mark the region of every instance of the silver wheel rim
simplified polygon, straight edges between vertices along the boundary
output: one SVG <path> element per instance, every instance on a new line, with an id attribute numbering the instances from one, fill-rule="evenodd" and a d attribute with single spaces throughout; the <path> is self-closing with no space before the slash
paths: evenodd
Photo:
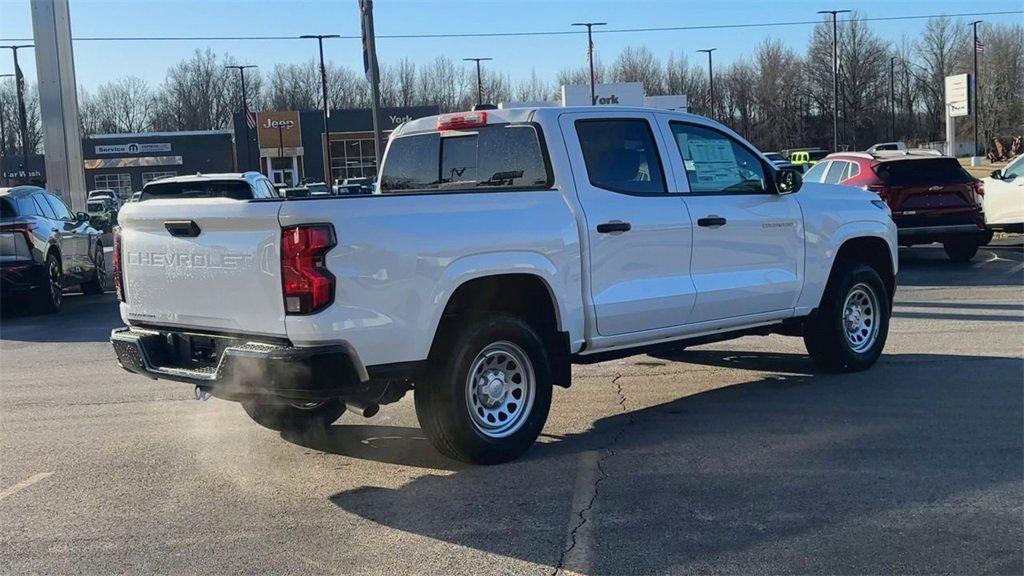
<path id="1" fill-rule="evenodd" d="M 493 438 L 502 438 L 511 435 L 521 428 L 531 412 L 536 390 L 536 383 L 532 365 L 526 353 L 517 345 L 507 341 L 499 341 L 486 346 L 471 363 L 466 382 L 466 406 L 474 426 L 481 434 Z"/>
<path id="2" fill-rule="evenodd" d="M 105 263 L 102 248 L 98 248 L 97 255 L 95 260 L 96 272 L 96 277 L 98 284 L 102 287 L 105 283 L 106 276 L 105 267 Z"/>
<path id="3" fill-rule="evenodd" d="M 862 353 L 871 348 L 878 336 L 880 311 L 878 304 L 878 299 L 873 288 L 864 283 L 859 283 L 852 287 L 848 294 L 843 307 L 843 330 L 846 341 L 851 350 L 857 353 Z"/>
<path id="4" fill-rule="evenodd" d="M 58 262 L 55 258 L 51 258 L 48 271 L 51 297 L 51 300 L 54 306 L 59 306 L 62 298 L 61 273 L 60 266 Z"/>

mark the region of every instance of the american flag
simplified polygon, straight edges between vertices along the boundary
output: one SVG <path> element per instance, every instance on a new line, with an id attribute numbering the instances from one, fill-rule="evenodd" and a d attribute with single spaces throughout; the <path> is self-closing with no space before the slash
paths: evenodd
<path id="1" fill-rule="evenodd" d="M 975 51 L 978 53 L 983 53 L 985 50 L 985 45 L 979 40 L 975 40 Z"/>
<path id="2" fill-rule="evenodd" d="M 245 113 L 246 115 L 246 121 L 250 130 L 256 129 L 256 118 L 252 111 L 247 109 Z"/>

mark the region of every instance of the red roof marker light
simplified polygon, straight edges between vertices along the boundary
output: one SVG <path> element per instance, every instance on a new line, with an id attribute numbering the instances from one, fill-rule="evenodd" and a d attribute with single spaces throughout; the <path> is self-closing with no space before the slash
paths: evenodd
<path id="1" fill-rule="evenodd" d="M 482 127 L 487 125 L 487 112 L 483 111 L 474 111 L 439 115 L 437 125 L 437 130 L 441 131 L 446 130 L 456 130 Z"/>

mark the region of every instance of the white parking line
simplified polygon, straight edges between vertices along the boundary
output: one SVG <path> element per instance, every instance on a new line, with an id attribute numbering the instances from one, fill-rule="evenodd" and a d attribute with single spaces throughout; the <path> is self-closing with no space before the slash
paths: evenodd
<path id="1" fill-rule="evenodd" d="M 0 500 L 3 500 L 17 492 L 30 486 L 35 483 L 48 477 L 54 474 L 54 472 L 41 472 L 43 473 L 38 473 L 0 492 Z"/>

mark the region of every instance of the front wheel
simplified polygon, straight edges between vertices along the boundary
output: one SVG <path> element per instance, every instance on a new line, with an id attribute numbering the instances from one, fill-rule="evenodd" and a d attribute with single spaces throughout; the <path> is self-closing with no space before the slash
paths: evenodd
<path id="1" fill-rule="evenodd" d="M 242 406 L 245 411 L 255 422 L 264 427 L 278 431 L 300 432 L 329 426 L 339 418 L 345 412 L 345 404 L 339 399 L 308 403 L 298 402 L 290 403 L 285 401 L 275 402 L 254 399 L 243 401 Z"/>
<path id="2" fill-rule="evenodd" d="M 834 271 L 818 309 L 806 320 L 804 328 L 804 342 L 811 359 L 822 369 L 832 372 L 853 372 L 867 369 L 877 361 L 886 342 L 890 315 L 890 298 L 884 282 L 873 268 L 857 262 L 840 262 Z"/>
<path id="3" fill-rule="evenodd" d="M 415 408 L 421 426 L 432 445 L 446 456 L 469 463 L 492 464 L 514 460 L 532 446 L 545 424 L 551 403 L 553 375 L 550 357 L 542 339 L 534 328 L 519 318 L 507 315 L 496 315 L 488 318 L 471 321 L 457 329 L 433 360 L 429 378 L 415 389 Z"/>
<path id="4" fill-rule="evenodd" d="M 957 240 L 953 241 L 948 241 L 943 243 L 944 250 L 951 261 L 959 263 L 964 263 L 969 261 L 977 254 L 979 247 L 978 241 L 974 240 Z"/>

